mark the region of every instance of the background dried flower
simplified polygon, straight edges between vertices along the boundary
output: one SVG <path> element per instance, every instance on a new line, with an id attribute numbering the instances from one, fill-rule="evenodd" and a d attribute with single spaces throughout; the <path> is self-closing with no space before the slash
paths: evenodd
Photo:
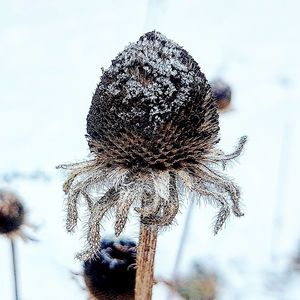
<path id="1" fill-rule="evenodd" d="M 71 171 L 64 185 L 64 190 L 67 195 L 67 219 L 66 226 L 68 231 L 73 231 L 77 223 L 78 215 L 77 206 L 81 197 L 85 200 L 90 210 L 90 216 L 88 221 L 87 250 L 78 256 L 82 261 L 94 256 L 99 246 L 99 224 L 106 213 L 110 211 L 116 215 L 115 232 L 117 237 L 123 230 L 127 220 L 129 210 L 133 206 L 140 215 L 143 223 L 149 226 L 166 226 L 171 225 L 178 212 L 179 206 L 178 190 L 183 186 L 220 208 L 213 231 L 218 233 L 231 211 L 237 216 L 242 216 L 239 203 L 240 197 L 239 188 L 227 177 L 219 171 L 219 166 L 225 168 L 229 161 L 239 156 L 246 141 L 245 136 L 241 139 L 235 151 L 229 155 L 217 148 L 219 127 L 216 102 L 212 96 L 210 86 L 200 68 L 187 51 L 158 32 L 149 32 L 142 36 L 137 43 L 131 44 L 112 61 L 112 65 L 104 72 L 95 92 L 87 119 L 87 137 L 92 159 L 78 163 L 60 166 Z"/>
<path id="2" fill-rule="evenodd" d="M 15 237 L 21 237 L 25 241 L 31 240 L 34 241 L 34 239 L 27 235 L 23 230 L 24 225 L 31 226 L 25 220 L 25 210 L 23 205 L 17 196 L 13 193 L 8 191 L 0 190 L 0 233 L 8 238 L 10 242 L 11 247 L 12 259 L 12 265 L 14 281 L 14 289 L 15 299 L 18 300 L 19 299 L 18 278 L 18 272 L 16 254 Z"/>
<path id="3" fill-rule="evenodd" d="M 231 102 L 232 92 L 230 85 L 225 82 L 224 80 L 220 79 L 216 79 L 210 82 L 212 93 L 217 103 L 217 106 L 220 111 L 224 111 L 229 110 L 231 106 Z"/>
<path id="4" fill-rule="evenodd" d="M 174 286 L 175 290 L 185 299 L 190 300 L 212 300 L 216 299 L 217 293 L 217 285 L 218 281 L 217 279 L 217 275 L 213 273 L 208 271 L 200 265 L 196 264 L 191 274 L 177 281 Z"/>
<path id="5" fill-rule="evenodd" d="M 25 211 L 23 206 L 17 196 L 10 192 L 6 191 L 0 191 L 0 234 L 4 234 L 10 238 L 12 238 L 17 235 L 23 236 L 22 231 L 22 225 L 24 225 L 25 217 Z"/>
<path id="6" fill-rule="evenodd" d="M 91 260 L 84 262 L 84 278 L 89 291 L 93 299 L 102 300 L 107 300 L 111 299 L 118 300 L 130 300 L 134 299 L 134 292 L 136 269 L 135 271 L 136 253 L 136 244 L 132 241 L 123 239 L 119 241 L 105 239 L 101 241 L 101 245 L 97 253 L 97 257 Z"/>

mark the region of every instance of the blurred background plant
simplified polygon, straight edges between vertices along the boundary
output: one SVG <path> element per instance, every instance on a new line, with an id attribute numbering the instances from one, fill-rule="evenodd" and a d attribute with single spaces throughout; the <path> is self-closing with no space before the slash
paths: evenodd
<path id="1" fill-rule="evenodd" d="M 18 271 L 16 254 L 16 250 L 15 239 L 18 237 L 22 238 L 22 240 L 26 242 L 30 240 L 33 241 L 35 240 L 31 237 L 24 231 L 26 227 L 34 227 L 28 223 L 25 209 L 19 197 L 15 194 L 10 191 L 0 190 L 0 235 L 2 235 L 8 239 L 11 245 L 12 263 L 13 274 L 14 280 L 14 286 L 15 300 L 19 299 Z"/>
<path id="2" fill-rule="evenodd" d="M 199 264 L 195 264 L 194 268 L 192 273 L 188 276 L 177 281 L 176 285 L 176 289 L 181 296 L 185 299 L 190 300 L 212 300 L 216 299 L 217 293 L 217 278 L 216 274 L 211 273 L 206 270 L 201 266 Z"/>
<path id="3" fill-rule="evenodd" d="M 134 293 L 136 269 L 136 243 L 129 239 L 110 239 L 106 238 L 101 240 L 101 245 L 96 257 L 83 263 L 83 272 L 82 274 L 91 300 L 108 300 L 112 299 L 121 300 L 134 300 Z"/>
<path id="4" fill-rule="evenodd" d="M 212 93 L 214 97 L 217 102 L 218 109 L 220 112 L 224 112 L 228 111 L 232 109 L 231 96 L 232 98 L 232 91 L 230 85 L 226 83 L 223 79 L 219 78 L 211 81 L 210 83 L 212 91 Z"/>
<path id="5" fill-rule="evenodd" d="M 20 201 L 16 195 L 10 192 L 0 190 L 0 233 L 6 236 L 7 238 L 12 239 L 18 236 L 23 237 L 21 238 L 27 239 L 23 231 L 23 228 L 25 224 L 25 210 L 23 205 Z"/>
<path id="6" fill-rule="evenodd" d="M 183 276 L 178 277 L 175 281 L 166 281 L 162 280 L 171 290 L 172 292 L 169 297 L 171 300 L 174 293 L 178 293 L 182 299 L 191 300 L 213 300 L 217 299 L 218 289 L 218 275 L 215 273 L 210 271 L 205 267 L 199 263 L 195 263 L 191 269 L 190 272 Z"/>

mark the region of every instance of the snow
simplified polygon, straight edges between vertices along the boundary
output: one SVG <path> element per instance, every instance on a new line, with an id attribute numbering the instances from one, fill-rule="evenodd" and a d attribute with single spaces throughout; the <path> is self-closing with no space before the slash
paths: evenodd
<path id="1" fill-rule="evenodd" d="M 231 0 L 227 1 L 172 0 L 56 1 L 11 0 L 1 3 L 0 55 L 1 59 L 0 85 L 1 97 L 0 123 L 1 157 L 0 168 L 1 186 L 12 189 L 22 196 L 27 207 L 29 221 L 41 227 L 34 235 L 41 241 L 34 243 L 17 242 L 21 296 L 21 300 L 50 299 L 86 299 L 86 294 L 72 278 L 71 271 L 80 271 L 80 263 L 74 260 L 74 254 L 81 249 L 83 241 L 79 235 L 69 236 L 64 229 L 63 195 L 61 187 L 64 176 L 53 168 L 58 164 L 86 158 L 88 147 L 84 137 L 86 118 L 93 92 L 101 74 L 101 67 L 107 68 L 114 57 L 130 42 L 135 42 L 144 32 L 156 29 L 185 48 L 192 55 L 208 78 L 222 77 L 230 83 L 233 89 L 233 111 L 221 116 L 221 148 L 230 151 L 238 138 L 246 133 L 249 137 L 245 152 L 229 173 L 242 188 L 245 218 L 230 218 L 225 229 L 214 237 L 212 230 L 212 219 L 216 212 L 208 206 L 194 207 L 179 272 L 186 273 L 194 260 L 202 261 L 220 272 L 223 282 L 219 295 L 222 300 L 274 299 L 299 300 L 299 279 L 296 275 L 282 284 L 282 277 L 297 246 L 300 235 L 298 176 L 300 164 L 299 118 L 300 70 L 299 60 L 300 42 L 297 30 L 299 26 L 299 4 L 295 1 L 268 0 L 252 1 Z M 187 211 L 184 207 L 176 225 L 159 236 L 156 264 L 156 276 L 171 278 L 182 228 Z M 9 245 L 5 238 L 0 238 L 0 278 L 1 300 L 13 300 Z M 125 234 L 137 239 L 138 233 L 137 220 L 132 219 Z M 168 293 L 161 285 L 154 290 L 155 299 L 167 299 Z M 4 179 L 4 175 L 15 173 L 26 174 L 10 181 Z M 30 175 L 40 169 L 49 179 L 42 176 L 32 180 Z M 106 235 L 112 233 L 109 219 L 103 230 Z"/>

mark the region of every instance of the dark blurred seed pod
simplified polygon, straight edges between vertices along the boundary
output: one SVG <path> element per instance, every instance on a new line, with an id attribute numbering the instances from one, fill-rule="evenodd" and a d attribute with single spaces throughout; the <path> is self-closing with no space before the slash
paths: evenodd
<path id="1" fill-rule="evenodd" d="M 83 266 L 84 270 L 84 278 L 92 299 L 103 300 L 108 300 L 112 299 L 119 300 L 134 300 L 134 294 L 135 279 L 136 271 L 135 267 L 136 257 L 136 244 L 129 240 L 111 240 L 105 239 L 101 241 L 101 245 L 94 259 L 86 261 Z"/>
<path id="2" fill-rule="evenodd" d="M 4 191 L 0 191 L 0 233 L 9 236 L 7 237 L 12 237 L 20 233 L 21 227 L 24 223 L 25 216 L 25 212 L 24 208 L 22 204 L 16 195 L 10 192 Z"/>
<path id="3" fill-rule="evenodd" d="M 81 197 L 85 200 L 90 211 L 88 223 L 87 248 L 78 258 L 84 260 L 92 258 L 99 246 L 99 225 L 106 213 L 111 212 L 116 216 L 115 227 L 116 237 L 122 232 L 127 221 L 130 208 L 134 207 L 141 217 L 143 224 L 162 227 L 172 224 L 179 210 L 179 187 L 182 186 L 198 195 L 209 200 L 220 208 L 214 228 L 215 234 L 220 230 L 231 212 L 238 217 L 243 215 L 239 206 L 240 192 L 238 187 L 218 169 L 220 165 L 224 170 L 228 162 L 239 156 L 246 141 L 246 137 L 242 137 L 234 153 L 226 154 L 216 147 L 219 141 L 219 122 L 216 102 L 212 95 L 210 86 L 196 61 L 180 46 L 160 33 L 153 31 L 145 34 L 135 43 L 131 44 L 114 59 L 110 67 L 104 71 L 94 94 L 87 118 L 87 138 L 93 159 L 60 167 L 71 170 L 63 189 L 67 196 L 67 215 L 66 228 L 71 233 L 77 225 L 78 215 L 77 207 Z M 100 196 L 99 188 L 103 186 L 107 187 Z"/>
<path id="4" fill-rule="evenodd" d="M 217 106 L 220 111 L 225 111 L 229 109 L 230 109 L 231 103 L 232 91 L 230 86 L 224 80 L 220 79 L 216 79 L 210 82 L 213 96 L 217 102 Z"/>

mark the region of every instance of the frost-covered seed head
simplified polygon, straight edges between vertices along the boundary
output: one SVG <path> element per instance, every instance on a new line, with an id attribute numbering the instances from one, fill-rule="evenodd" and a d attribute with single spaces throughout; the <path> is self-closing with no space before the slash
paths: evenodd
<path id="1" fill-rule="evenodd" d="M 90 143 L 91 150 L 96 153 L 106 154 L 110 157 L 106 164 L 129 168 L 165 170 L 172 168 L 178 169 L 187 163 L 191 163 L 204 153 L 208 152 L 212 146 L 218 142 L 218 118 L 217 109 L 211 95 L 210 87 L 204 75 L 197 64 L 187 51 L 161 34 L 153 31 L 142 36 L 137 43 L 131 44 L 112 61 L 112 65 L 104 72 L 95 92 L 87 119 L 87 131 L 90 139 L 97 142 L 97 147 Z"/>

